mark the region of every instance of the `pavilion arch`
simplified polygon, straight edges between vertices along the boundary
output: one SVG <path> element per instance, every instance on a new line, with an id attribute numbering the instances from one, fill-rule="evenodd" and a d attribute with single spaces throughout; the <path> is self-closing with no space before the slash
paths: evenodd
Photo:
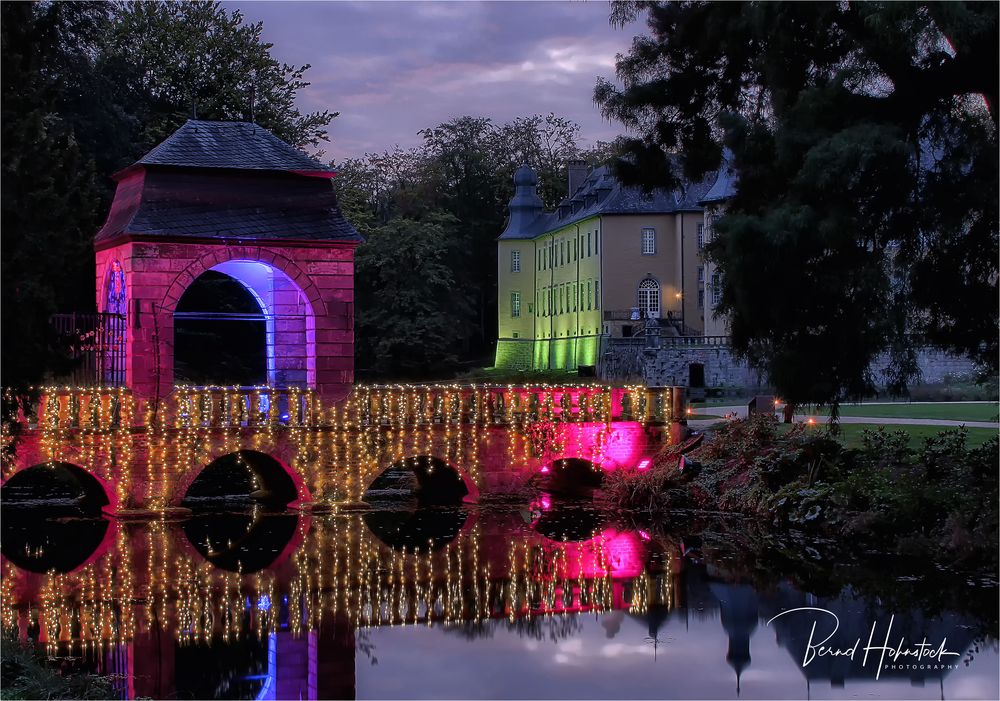
<path id="1" fill-rule="evenodd" d="M 390 473 L 411 472 L 417 484 L 413 494 L 421 504 L 447 505 L 445 504 L 476 503 L 479 495 L 477 486 L 464 471 L 435 456 L 427 455 L 416 455 L 397 460 L 380 472 L 369 484 L 365 491 L 366 496 L 373 490 L 381 488 L 380 484 Z"/>
<path id="2" fill-rule="evenodd" d="M 250 483 L 256 483 L 256 488 L 262 491 L 263 495 L 260 500 L 273 507 L 296 508 L 301 503 L 311 501 L 311 497 L 303 479 L 297 472 L 282 461 L 268 454 L 253 450 L 241 450 L 221 455 L 212 460 L 200 469 L 193 469 L 186 472 L 176 485 L 169 501 L 171 506 L 186 506 L 196 482 L 211 471 L 231 469 L 236 465 L 246 470 Z M 248 498 L 254 488 L 250 486 L 247 493 Z"/>
<path id="3" fill-rule="evenodd" d="M 186 270 L 179 274 L 164 296 L 162 310 L 173 317 L 184 294 L 203 274 L 210 271 L 223 274 L 237 281 L 250 293 L 260 308 L 265 324 L 266 384 L 273 386 L 317 386 L 316 318 L 325 315 L 325 306 L 315 285 L 299 267 L 284 257 L 271 252 L 253 248 L 230 249 L 208 253 L 189 265 Z"/>

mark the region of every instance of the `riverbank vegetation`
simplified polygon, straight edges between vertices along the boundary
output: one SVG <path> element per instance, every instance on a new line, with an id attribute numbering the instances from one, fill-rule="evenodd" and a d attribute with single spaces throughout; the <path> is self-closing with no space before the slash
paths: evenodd
<path id="1" fill-rule="evenodd" d="M 115 687 L 116 677 L 112 675 L 95 675 L 79 669 L 75 664 L 78 660 L 66 658 L 48 658 L 37 644 L 30 642 L 23 643 L 10 637 L 5 633 L 2 638 L 2 649 L 0 667 L 0 699 L 103 699 L 120 698 L 120 693 Z"/>
<path id="2" fill-rule="evenodd" d="M 708 442 L 682 459 L 675 446 L 664 450 L 647 472 L 610 473 L 605 493 L 620 508 L 645 512 L 653 521 L 669 511 L 681 509 L 735 513 L 755 517 L 777 530 L 790 529 L 846 540 L 901 554 L 922 554 L 953 563 L 997 563 L 998 443 L 996 436 L 979 445 L 972 445 L 964 428 L 949 429 L 915 442 L 905 431 L 880 429 L 865 431 L 859 448 L 848 447 L 827 433 L 799 424 L 788 430 L 773 417 L 756 417 L 722 423 Z"/>

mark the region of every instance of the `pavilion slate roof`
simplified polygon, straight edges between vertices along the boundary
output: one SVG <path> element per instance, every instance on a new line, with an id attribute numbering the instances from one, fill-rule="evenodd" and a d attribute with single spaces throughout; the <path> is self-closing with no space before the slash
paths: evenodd
<path id="1" fill-rule="evenodd" d="M 253 170 L 333 172 L 331 168 L 317 161 L 280 139 L 264 128 L 254 123 L 195 120 L 188 120 L 183 126 L 137 161 L 136 165 L 152 165 L 209 168 L 229 168 Z"/>
<path id="2" fill-rule="evenodd" d="M 623 215 L 664 214 L 704 211 L 699 203 L 712 186 L 716 179 L 716 171 L 709 172 L 701 181 L 684 183 L 681 188 L 673 191 L 658 189 L 646 194 L 641 188 L 623 186 L 613 175 L 606 165 L 593 170 L 572 196 L 565 199 L 560 205 L 571 208 L 560 216 L 560 212 L 542 212 L 525 226 L 515 227 L 508 226 L 500 236 L 501 240 L 530 239 L 597 215 Z"/>
<path id="3" fill-rule="evenodd" d="M 94 239 L 97 243 L 123 236 L 160 236 L 174 238 L 207 238 L 359 242 L 363 239 L 341 213 L 331 179 L 334 170 L 315 161 L 261 127 L 252 123 L 191 120 L 120 175 L 116 195 L 106 222 Z"/>
<path id="4" fill-rule="evenodd" d="M 128 234 L 151 234 L 174 237 L 298 240 L 362 240 L 353 226 L 343 217 L 338 209 L 288 209 L 261 207 L 227 207 L 222 209 L 208 205 L 171 205 L 154 204 L 141 207 L 128 225 Z"/>

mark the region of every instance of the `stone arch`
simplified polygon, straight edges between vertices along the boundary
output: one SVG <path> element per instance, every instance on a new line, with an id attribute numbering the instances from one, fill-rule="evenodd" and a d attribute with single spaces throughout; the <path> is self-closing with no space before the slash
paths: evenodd
<path id="1" fill-rule="evenodd" d="M 286 257 L 269 250 L 256 247 L 226 247 L 201 256 L 175 277 L 163 298 L 161 305 L 162 316 L 170 318 L 171 329 L 162 331 L 173 339 L 173 316 L 184 293 L 200 276 L 209 271 L 220 272 L 236 280 L 254 296 L 264 314 L 266 326 L 267 384 L 317 386 L 317 351 L 316 336 L 317 318 L 326 317 L 326 307 L 316 285 L 300 267 Z M 285 307 L 296 305 L 300 293 L 304 301 L 301 324 L 294 313 L 292 319 L 276 319 L 276 314 Z M 271 273 L 262 275 L 254 272 L 259 265 Z M 301 367 L 299 358 L 304 358 L 305 368 Z"/>
<path id="2" fill-rule="evenodd" d="M 57 461 L 45 463 L 40 463 L 23 467 L 4 479 L 2 485 L 3 489 L 13 488 L 17 489 L 29 478 L 28 473 L 36 474 L 40 470 L 59 470 L 66 474 L 80 487 L 83 498 L 98 510 L 114 514 L 118 509 L 118 500 L 116 488 L 106 480 L 83 467 L 73 463 Z M 10 497 L 6 496 L 3 501 L 10 501 Z"/>
<path id="3" fill-rule="evenodd" d="M 478 501 L 479 491 L 475 483 L 464 470 L 451 464 L 447 461 L 432 455 L 418 454 L 397 459 L 380 471 L 368 484 L 365 490 L 365 494 L 369 493 L 373 486 L 391 470 L 410 470 L 415 477 L 418 487 L 416 494 L 420 500 L 426 503 L 474 503 Z"/>
<path id="4" fill-rule="evenodd" d="M 538 471 L 529 480 L 529 485 L 537 489 L 562 495 L 573 496 L 590 496 L 604 484 L 605 471 L 600 465 L 587 458 L 565 456 L 541 465 Z"/>
<path id="5" fill-rule="evenodd" d="M 191 469 L 185 472 L 175 485 L 168 501 L 170 506 L 181 506 L 195 481 L 207 470 L 234 456 L 244 457 L 248 469 L 258 480 L 263 490 L 270 491 L 274 496 L 274 503 L 293 509 L 311 501 L 310 493 L 301 475 L 286 463 L 272 455 L 255 450 L 243 449 L 238 451 L 218 454 L 198 469 Z"/>
<path id="6" fill-rule="evenodd" d="M 206 254 L 195 260 L 176 276 L 164 295 L 161 304 L 161 309 L 165 312 L 172 314 L 183 292 L 198 276 L 222 263 L 237 260 L 250 260 L 274 267 L 282 272 L 295 282 L 308 300 L 316 317 L 325 316 L 327 312 L 325 305 L 317 287 L 305 272 L 296 264 L 287 258 L 269 249 L 257 247 L 226 247 Z"/>

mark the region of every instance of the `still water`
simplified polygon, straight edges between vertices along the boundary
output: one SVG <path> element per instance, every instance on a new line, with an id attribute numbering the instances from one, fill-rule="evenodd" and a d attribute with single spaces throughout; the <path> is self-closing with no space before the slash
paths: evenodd
<path id="1" fill-rule="evenodd" d="M 127 523 L 38 509 L 4 509 L 2 543 L 2 622 L 6 635 L 39 641 L 68 665 L 120 675 L 120 697 L 191 698 L 991 698 L 998 698 L 997 581 L 867 553 L 846 555 L 842 546 L 756 532 L 755 523 L 679 514 L 658 531 L 596 506 L 542 495 L 531 504 L 421 509 L 412 504 L 344 514 L 203 512 L 185 520 Z"/>

